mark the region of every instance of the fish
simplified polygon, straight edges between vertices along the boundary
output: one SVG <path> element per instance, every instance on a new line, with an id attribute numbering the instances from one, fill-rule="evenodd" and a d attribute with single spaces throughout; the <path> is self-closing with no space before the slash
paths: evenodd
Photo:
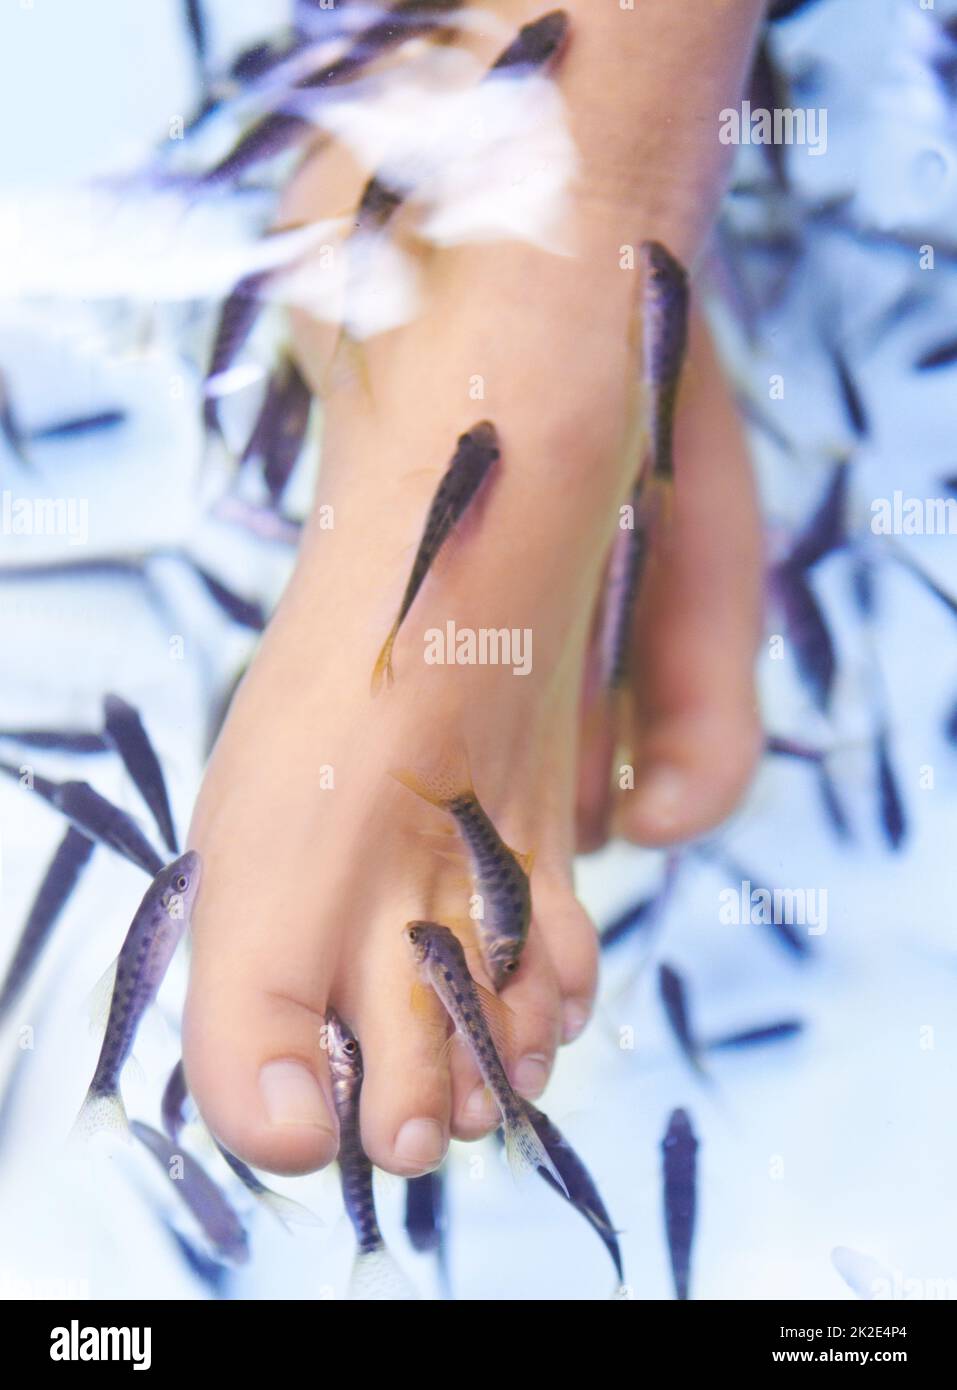
<path id="1" fill-rule="evenodd" d="M 447 1218 L 443 1172 L 441 1167 L 407 1180 L 404 1226 L 410 1242 L 417 1252 L 435 1254 L 438 1269 L 440 1286 L 446 1300 L 452 1298 L 447 1245 Z"/>
<path id="2" fill-rule="evenodd" d="M 280 500 L 300 454 L 307 431 L 313 394 L 292 358 L 286 354 L 278 368 L 270 377 L 257 419 L 240 461 L 243 465 L 255 457 L 261 460 L 263 478 L 271 501 L 274 505 Z"/>
<path id="3" fill-rule="evenodd" d="M 83 781 L 70 781 L 58 783 L 33 772 L 29 789 L 65 815 L 75 828 L 90 838 L 109 847 L 153 877 L 162 869 L 164 862 L 131 817 Z M 22 769 L 5 762 L 0 762 L 0 770 L 20 782 Z"/>
<path id="4" fill-rule="evenodd" d="M 687 988 L 682 976 L 665 962 L 659 963 L 658 980 L 659 993 L 667 1018 L 685 1058 L 698 1076 L 703 1078 L 707 1075 L 701 1061 L 701 1049 L 694 1036 L 690 1019 Z"/>
<path id="5" fill-rule="evenodd" d="M 750 1047 L 754 1045 L 791 1039 L 801 1034 L 804 1030 L 804 1023 L 797 1019 L 789 1019 L 763 1025 L 721 1036 L 707 1042 L 705 1046 L 708 1051 L 731 1050 Z"/>
<path id="6" fill-rule="evenodd" d="M 450 773 L 421 776 L 405 770 L 392 774 L 406 788 L 452 817 L 465 844 L 472 866 L 475 890 L 482 901 L 482 913 L 473 920 L 484 964 L 497 992 L 518 969 L 531 922 L 531 891 L 529 877 L 534 855 L 517 853 L 504 842 L 478 800 L 467 773 L 458 780 Z"/>
<path id="7" fill-rule="evenodd" d="M 755 50 L 748 82 L 748 99 L 753 110 L 770 110 L 787 109 L 792 105 L 788 81 L 780 68 L 773 60 L 771 48 L 766 35 L 760 38 Z M 784 145 L 772 144 L 759 147 L 768 165 L 777 189 L 783 192 L 788 189 L 787 165 Z"/>
<path id="8" fill-rule="evenodd" d="M 65 815 L 77 829 L 110 847 L 152 876 L 158 874 L 164 866 L 163 860 L 139 829 L 132 817 L 97 792 L 86 781 L 67 781 L 56 787 L 52 797 L 52 804 Z"/>
<path id="9" fill-rule="evenodd" d="M 359 1103 L 364 1072 L 360 1045 L 354 1034 L 331 1009 L 327 1014 L 324 1044 L 328 1053 L 335 1106 L 339 1120 L 340 1136 L 338 1159 L 344 1203 L 358 1243 L 358 1249 L 347 1293 L 348 1300 L 417 1300 L 418 1295 L 387 1250 L 378 1223 L 375 1206 L 372 1165 L 362 1148 L 359 1121 Z"/>
<path id="10" fill-rule="evenodd" d="M 213 1138 L 214 1145 L 228 1167 L 252 1195 L 288 1229 L 291 1224 L 320 1225 L 319 1218 L 302 1205 L 268 1188 L 249 1167 L 217 1140 Z M 189 1095 L 183 1062 L 181 1058 L 174 1067 L 165 1086 L 161 1102 L 161 1115 L 164 1132 L 173 1143 L 177 1143 L 186 1123 L 186 1114 Z"/>
<path id="11" fill-rule="evenodd" d="M 643 326 L 643 376 L 648 398 L 650 451 L 652 475 L 658 482 L 670 484 L 674 477 L 673 446 L 674 417 L 680 379 L 687 351 L 689 303 L 689 289 L 687 271 L 664 245 L 657 241 L 647 241 L 641 244 L 640 252 L 643 280 L 641 305 Z"/>
<path id="12" fill-rule="evenodd" d="M 662 1145 L 664 1218 L 676 1299 L 683 1301 L 689 1298 L 689 1280 L 696 1214 L 697 1152 L 699 1146 L 688 1113 L 679 1107 L 672 1112 Z"/>
<path id="13" fill-rule="evenodd" d="M 851 826 L 834 782 L 826 763 L 822 759 L 817 770 L 818 790 L 826 815 L 839 839 L 848 840 L 852 838 Z"/>
<path id="14" fill-rule="evenodd" d="M 600 941 L 601 949 L 604 950 L 617 944 L 635 932 L 648 929 L 653 923 L 656 917 L 660 899 L 660 894 L 656 893 L 635 903 L 624 910 L 601 932 Z"/>
<path id="15" fill-rule="evenodd" d="M 500 459 L 500 444 L 494 425 L 488 421 L 482 421 L 459 437 L 454 454 L 433 498 L 397 617 L 376 661 L 372 679 L 372 690 L 375 694 L 385 677 L 391 683 L 393 679 L 392 652 L 399 630 L 438 554 L 468 509 L 493 466 Z"/>
<path id="16" fill-rule="evenodd" d="M 437 37 L 454 32 L 454 27 L 444 23 L 465 0 L 401 0 L 398 4 L 359 31 L 346 51 L 337 60 L 326 64 L 318 72 L 295 82 L 295 90 L 306 93 L 337 87 L 353 79 L 365 68 L 408 39 L 433 34 Z M 278 109 L 263 117 L 244 133 L 228 154 L 200 178 L 201 184 L 207 187 L 231 181 L 261 162 L 274 157 L 317 133 L 314 123 L 303 116 Z"/>
<path id="17" fill-rule="evenodd" d="M 831 1261 L 836 1271 L 852 1291 L 862 1300 L 867 1301 L 892 1297 L 895 1284 L 894 1275 L 873 1258 L 849 1248 L 838 1246 L 831 1251 Z"/>
<path id="18" fill-rule="evenodd" d="M 564 1182 L 564 1192 L 548 1169 L 539 1168 L 540 1176 L 571 1204 L 595 1231 L 603 1243 L 612 1261 L 620 1285 L 624 1285 L 624 1275 L 618 1235 L 595 1184 L 582 1161 L 556 1125 L 530 1102 L 526 1101 L 525 1106 L 533 1127 Z"/>
<path id="19" fill-rule="evenodd" d="M 835 464 L 827 487 L 810 520 L 791 548 L 788 563 L 801 570 L 807 570 L 847 543 L 847 520 L 849 469 L 846 461 L 842 459 Z"/>
<path id="20" fill-rule="evenodd" d="M 612 546 L 604 589 L 602 617 L 598 643 L 600 669 L 602 686 L 607 691 L 618 691 L 627 685 L 632 669 L 634 613 L 648 554 L 648 535 L 645 520 L 641 513 L 642 487 L 639 483 L 632 490 L 630 506 L 631 527 L 620 526 Z"/>
<path id="21" fill-rule="evenodd" d="M 204 384 L 204 423 L 209 434 L 221 434 L 216 386 L 233 364 L 249 338 L 266 302 L 265 291 L 277 273 L 273 268 L 250 273 L 239 280 L 223 302 L 215 329 Z"/>
<path id="22" fill-rule="evenodd" d="M 501 1116 L 504 1129 L 506 1152 L 513 1167 L 518 1170 L 542 1168 L 552 1176 L 565 1196 L 569 1195 L 563 1178 L 535 1130 L 523 1101 L 515 1092 L 508 1080 L 500 1053 L 507 1050 L 507 1015 L 500 1001 L 475 981 L 469 972 L 462 945 L 448 927 L 432 922 L 417 920 L 407 924 L 405 934 L 423 981 L 431 986 L 469 1048 Z"/>
<path id="23" fill-rule="evenodd" d="M 949 742 L 957 745 L 957 705 L 955 705 L 948 715 L 945 725 L 945 734 Z"/>
<path id="24" fill-rule="evenodd" d="M 133 1136 L 149 1151 L 166 1174 L 178 1196 L 198 1224 L 216 1257 L 229 1264 L 241 1265 L 249 1260 L 248 1236 L 238 1215 L 218 1186 L 192 1156 L 177 1149 L 166 1136 L 139 1120 L 133 1120 L 129 1126 Z"/>
<path id="25" fill-rule="evenodd" d="M 161 1098 L 161 1120 L 165 1134 L 173 1143 L 177 1142 L 186 1122 L 186 1109 L 189 1095 L 182 1058 L 175 1065 L 168 1079 Z"/>
<path id="26" fill-rule="evenodd" d="M 30 430 L 29 435 L 30 441 L 34 443 L 67 438 L 74 438 L 101 431 L 114 428 L 126 422 L 127 413 L 119 409 L 112 409 L 81 417 L 72 417 Z"/>
<path id="27" fill-rule="evenodd" d="M 820 0 L 774 0 L 768 12 L 767 18 L 769 22 L 776 23 L 789 19 L 796 14 L 817 4 Z"/>
<path id="28" fill-rule="evenodd" d="M 25 445 L 26 436 L 13 405 L 5 374 L 0 371 L 0 432 L 10 450 L 21 465 L 26 468 L 32 467 Z"/>
<path id="29" fill-rule="evenodd" d="M 932 370 L 952 365 L 957 361 L 957 337 L 946 341 L 927 351 L 920 356 L 915 363 L 915 368 L 919 371 Z"/>
<path id="30" fill-rule="evenodd" d="M 842 403 L 853 433 L 860 439 L 866 438 L 870 431 L 869 417 L 861 394 L 842 349 L 835 343 L 831 343 L 828 349 L 837 379 Z"/>
<path id="31" fill-rule="evenodd" d="M 882 730 L 876 739 L 875 750 L 879 796 L 880 822 L 886 839 L 891 848 L 896 851 L 901 847 L 907 832 L 906 816 L 896 777 L 890 757 L 889 740 L 886 730 Z"/>
<path id="32" fill-rule="evenodd" d="M 119 695 L 107 694 L 103 700 L 105 734 L 118 754 L 149 809 L 166 845 L 173 855 L 178 854 L 178 844 L 165 781 L 160 763 L 137 710 Z"/>
<path id="33" fill-rule="evenodd" d="M 836 674 L 837 664 L 832 638 L 816 598 L 802 570 L 785 560 L 772 573 L 773 588 L 783 611 L 797 667 L 816 705 L 822 712 L 826 712 Z"/>
<path id="34" fill-rule="evenodd" d="M 208 593 L 222 611 L 235 623 L 256 632 L 262 632 L 266 625 L 266 616 L 261 604 L 255 600 L 246 599 L 237 594 L 194 560 L 190 560 L 192 567 Z"/>
<path id="35" fill-rule="evenodd" d="M 94 842 L 71 825 L 57 849 L 38 890 L 0 987 L 0 1022 L 7 1016 L 24 989 L 59 917 L 78 883 L 94 849 Z"/>
<path id="36" fill-rule="evenodd" d="M 45 750 L 65 751 L 80 754 L 98 754 L 108 750 L 109 744 L 101 734 L 83 730 L 40 730 L 27 728 L 0 730 L 0 738 L 11 740 L 29 747 Z"/>
<path id="37" fill-rule="evenodd" d="M 120 1089 L 121 1073 L 132 1049 L 138 1027 L 147 1008 L 154 1001 L 176 949 L 188 925 L 201 880 L 202 866 L 198 852 L 188 851 L 158 873 L 149 886 L 134 917 L 117 958 L 104 1038 L 94 1074 L 74 1128 L 74 1137 L 85 1138 L 101 1130 L 125 1131 L 128 1123 Z"/>
<path id="38" fill-rule="evenodd" d="M 557 8 L 523 25 L 516 36 L 493 63 L 489 73 L 497 76 L 522 77 L 538 71 L 553 60 L 561 53 L 568 37 L 570 24 L 568 13 L 564 9 Z"/>

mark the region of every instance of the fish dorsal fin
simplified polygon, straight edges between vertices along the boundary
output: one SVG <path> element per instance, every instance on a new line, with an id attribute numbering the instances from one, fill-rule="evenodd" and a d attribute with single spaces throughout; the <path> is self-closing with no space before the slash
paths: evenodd
<path id="1" fill-rule="evenodd" d="M 118 955 L 111 962 L 93 987 L 88 997 L 88 1018 L 90 1033 L 105 1033 L 108 1020 L 116 978 L 118 959 Z"/>
<path id="2" fill-rule="evenodd" d="M 513 1012 L 501 999 L 476 981 L 474 982 L 483 1018 L 485 1022 L 500 1059 L 504 1061 L 513 1055 Z"/>
<path id="3" fill-rule="evenodd" d="M 532 872 L 536 857 L 536 853 L 535 849 L 524 852 L 520 852 L 509 847 L 512 855 L 527 877 L 531 877 Z"/>

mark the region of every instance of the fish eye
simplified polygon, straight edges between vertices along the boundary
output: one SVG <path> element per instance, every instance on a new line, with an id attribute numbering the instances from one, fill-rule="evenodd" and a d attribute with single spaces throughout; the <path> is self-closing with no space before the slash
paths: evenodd
<path id="1" fill-rule="evenodd" d="M 414 944 L 419 940 L 419 932 L 418 928 L 412 927 L 409 928 L 407 933 L 409 941 Z"/>
<path id="2" fill-rule="evenodd" d="M 349 1056 L 354 1056 L 358 1050 L 358 1045 L 355 1039 L 349 1039 L 344 1041 L 343 1046 L 343 1051 Z"/>
<path id="3" fill-rule="evenodd" d="M 174 885 L 178 892 L 185 892 L 189 885 L 189 879 L 184 873 L 177 876 Z"/>
<path id="4" fill-rule="evenodd" d="M 514 960 L 509 960 L 504 963 L 503 969 L 506 974 L 512 974 L 518 969 L 518 961 Z"/>

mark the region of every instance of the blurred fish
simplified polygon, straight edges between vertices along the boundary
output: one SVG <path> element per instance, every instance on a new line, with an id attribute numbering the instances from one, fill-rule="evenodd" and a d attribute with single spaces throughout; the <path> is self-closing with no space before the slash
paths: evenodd
<path id="1" fill-rule="evenodd" d="M 190 560 L 193 569 L 209 594 L 223 612 L 237 624 L 256 632 L 262 632 L 266 625 L 266 617 L 261 604 L 254 600 L 246 599 L 238 595 L 194 560 Z"/>
<path id="2" fill-rule="evenodd" d="M 287 353 L 269 379 L 263 401 L 252 432 L 241 457 L 241 464 L 255 458 L 261 461 L 263 476 L 271 501 L 275 504 L 281 498 L 301 451 L 308 427 L 312 398 L 311 390 L 292 359 Z"/>
<path id="3" fill-rule="evenodd" d="M 673 478 L 673 426 L 679 383 L 687 349 L 689 292 L 687 274 L 684 268 L 662 243 L 647 240 L 641 245 L 640 253 L 643 275 L 642 298 L 644 377 L 648 398 L 651 463 L 653 476 L 659 481 L 670 483 Z"/>
<path id="4" fill-rule="evenodd" d="M 888 843 L 893 850 L 898 850 L 906 837 L 906 817 L 894 770 L 891 762 L 887 730 L 882 730 L 877 736 L 875 747 L 879 796 L 880 822 Z"/>
<path id="5" fill-rule="evenodd" d="M 817 4 L 820 0 L 773 0 L 768 12 L 767 18 L 771 22 L 780 22 L 788 19 L 794 15 Z"/>
<path id="6" fill-rule="evenodd" d="M 697 1155 L 698 1144 L 688 1113 L 680 1108 L 672 1112 L 666 1134 L 662 1143 L 663 1173 L 664 1217 L 676 1298 L 683 1301 L 689 1298 L 689 1279 L 696 1213 Z"/>
<path id="7" fill-rule="evenodd" d="M 232 1172 L 257 1201 L 276 1218 L 287 1231 L 294 1225 L 319 1226 L 323 1224 L 317 1216 L 302 1204 L 277 1192 L 265 1185 L 251 1168 L 214 1138 L 215 1147 Z"/>
<path id="8" fill-rule="evenodd" d="M 847 518 L 849 467 L 845 460 L 838 460 L 834 466 L 831 477 L 822 499 L 804 530 L 800 533 L 790 552 L 789 563 L 800 569 L 808 569 L 833 552 L 843 547 L 847 541 Z"/>
<path id="9" fill-rule="evenodd" d="M 163 861 L 130 816 L 98 793 L 87 782 L 73 781 L 59 783 L 32 772 L 28 788 L 66 816 L 77 829 L 88 837 L 113 849 L 153 877 L 163 868 Z M 23 786 L 21 768 L 5 762 L 0 762 L 0 769 Z"/>
<path id="10" fill-rule="evenodd" d="M 946 721 L 945 728 L 945 732 L 946 736 L 951 743 L 957 743 L 957 704 L 951 711 Z"/>
<path id="11" fill-rule="evenodd" d="M 234 494 L 222 497 L 214 506 L 212 514 L 217 519 L 240 527 L 257 539 L 265 542 L 295 547 L 300 543 L 303 527 L 302 522 L 278 511 L 272 506 L 260 506 Z"/>
<path id="12" fill-rule="evenodd" d="M 759 1026 L 722 1036 L 706 1042 L 704 1046 L 708 1051 L 729 1050 L 736 1050 L 766 1043 L 786 1040 L 797 1036 L 804 1031 L 804 1023 L 800 1020 L 783 1020 L 775 1023 Z"/>
<path id="13" fill-rule="evenodd" d="M 401 0 L 392 9 L 376 18 L 357 34 L 344 54 L 315 73 L 296 82 L 294 87 L 301 92 L 314 92 L 337 87 L 352 80 L 364 69 L 409 39 L 432 34 L 437 37 L 455 30 L 446 22 L 462 4 L 464 0 Z M 313 122 L 301 115 L 279 110 L 270 113 L 251 127 L 224 158 L 201 178 L 202 185 L 208 187 L 232 181 L 262 161 L 272 158 L 317 133 Z"/>
<path id="14" fill-rule="evenodd" d="M 827 756 L 822 750 L 812 748 L 789 739 L 769 735 L 766 744 L 767 752 L 784 755 L 809 764 L 815 769 L 819 793 L 828 819 L 838 836 L 843 840 L 851 837 L 851 828 L 827 764 Z"/>
<path id="15" fill-rule="evenodd" d="M 117 958 L 104 1039 L 95 1071 L 73 1132 L 80 1139 L 102 1129 L 125 1129 L 127 1121 L 119 1086 L 122 1070 L 131 1052 L 140 1021 L 157 994 L 177 946 L 189 922 L 201 878 L 201 859 L 195 851 L 189 851 L 157 874 L 137 910 Z"/>
<path id="16" fill-rule="evenodd" d="M 500 455 L 499 440 L 493 423 L 484 420 L 459 437 L 454 454 L 433 498 L 398 615 L 376 662 L 372 679 L 373 694 L 380 687 L 383 678 L 393 681 L 392 652 L 398 632 L 438 554 L 466 512 Z"/>
<path id="17" fill-rule="evenodd" d="M 783 110 L 791 107 L 791 99 L 788 81 L 780 67 L 774 62 L 766 31 L 759 39 L 754 54 L 748 82 L 748 98 L 753 110 Z M 758 147 L 769 166 L 775 184 L 779 190 L 784 191 L 788 188 L 785 145 L 772 143 Z"/>
<path id="18" fill-rule="evenodd" d="M 264 292 L 277 273 L 275 269 L 271 268 L 246 275 L 237 283 L 222 305 L 214 335 L 205 380 L 204 422 L 210 434 L 221 434 L 217 391 L 251 334 L 265 302 Z"/>
<path id="19" fill-rule="evenodd" d="M 248 1237 L 239 1217 L 217 1185 L 192 1156 L 175 1148 L 165 1136 L 142 1122 L 135 1120 L 130 1123 L 131 1133 L 154 1157 L 169 1179 L 172 1187 L 198 1224 L 216 1257 L 229 1264 L 245 1264 L 249 1257 Z"/>
<path id="20" fill-rule="evenodd" d="M 0 1023 L 6 1017 L 24 989 L 59 916 L 77 885 L 94 849 L 93 842 L 70 825 L 43 878 L 12 956 L 0 989 Z"/>
<path id="21" fill-rule="evenodd" d="M 160 763 L 137 710 L 117 694 L 107 694 L 103 700 L 105 732 L 151 812 L 164 841 L 173 855 L 178 854 L 178 845 L 165 781 Z"/>
<path id="22" fill-rule="evenodd" d="M 10 740 L 35 749 L 63 751 L 86 755 L 98 754 L 108 750 L 109 744 L 101 734 L 86 731 L 72 730 L 0 729 L 0 738 Z"/>
<path id="23" fill-rule="evenodd" d="M 563 1179 L 537 1134 L 526 1110 L 524 1101 L 516 1094 L 507 1077 L 500 1055 L 508 1052 L 508 1012 L 500 1000 L 477 983 L 470 974 L 461 944 L 447 927 L 427 921 L 416 921 L 408 924 L 405 932 L 423 981 L 431 985 L 472 1054 L 503 1121 L 507 1155 L 516 1168 L 545 1168 L 557 1182 L 564 1195 L 569 1195 Z"/>
<path id="24" fill-rule="evenodd" d="M 358 1250 L 347 1294 L 349 1300 L 417 1300 L 418 1295 L 387 1250 L 379 1228 L 375 1207 L 373 1184 L 373 1168 L 362 1147 L 359 1124 L 359 1103 L 363 1077 L 361 1049 L 355 1036 L 333 1011 L 327 1014 L 326 1038 L 335 1104 L 340 1126 L 340 1139 L 338 1157 L 344 1203 L 358 1242 Z"/>
<path id="25" fill-rule="evenodd" d="M 518 968 L 527 938 L 531 919 L 531 893 L 529 879 L 532 854 L 520 855 L 504 842 L 478 800 L 467 774 L 458 779 L 451 772 L 422 777 L 409 771 L 392 774 L 405 787 L 454 819 L 469 854 L 477 893 L 482 898 L 482 913 L 474 922 L 484 964 L 496 990 L 500 990 Z"/>
<path id="26" fill-rule="evenodd" d="M 0 432 L 10 450 L 23 467 L 29 468 L 32 466 L 25 448 L 25 435 L 14 408 L 5 374 L 0 371 Z"/>
<path id="27" fill-rule="evenodd" d="M 435 1254 L 438 1268 L 440 1285 L 445 1299 L 452 1299 L 447 1246 L 447 1219 L 443 1172 L 441 1168 L 406 1180 L 405 1228 L 410 1242 L 417 1252 Z"/>
<path id="28" fill-rule="evenodd" d="M 187 1267 L 197 1279 L 218 1297 L 222 1297 L 229 1278 L 228 1268 L 199 1249 L 170 1223 L 165 1222 L 168 1233 Z"/>
<path id="29" fill-rule="evenodd" d="M 823 711 L 827 710 L 836 672 L 836 659 L 831 636 L 816 598 L 801 569 L 789 561 L 784 561 L 772 572 L 771 583 L 784 615 L 788 634 L 798 670 L 818 708 Z"/>
<path id="30" fill-rule="evenodd" d="M 604 587 L 602 616 L 598 642 L 600 677 L 604 689 L 617 692 L 626 685 L 631 674 L 633 647 L 632 638 L 636 603 L 648 553 L 648 539 L 645 522 L 641 514 L 642 487 L 639 483 L 632 491 L 629 517 L 632 526 L 619 528 L 612 546 Z"/>
<path id="31" fill-rule="evenodd" d="M 658 979 L 659 993 L 669 1023 L 684 1056 L 695 1073 L 703 1079 L 709 1079 L 701 1061 L 701 1047 L 694 1036 L 690 1019 L 687 987 L 681 975 L 665 962 L 659 964 Z"/>
<path id="32" fill-rule="evenodd" d="M 31 429 L 29 438 L 33 442 L 38 442 L 68 438 L 74 438 L 114 428 L 124 423 L 127 418 L 127 412 L 117 409 L 99 412 L 89 416 L 67 418 L 35 429 Z"/>
<path id="33" fill-rule="evenodd" d="M 676 882 L 681 856 L 673 852 L 666 857 L 663 878 L 660 886 L 652 895 L 625 909 L 600 934 L 600 946 L 603 950 L 615 945 L 634 932 L 646 930 L 654 926 L 665 907 Z"/>
<path id="34" fill-rule="evenodd" d="M 870 431 L 869 419 L 863 399 L 843 351 L 836 343 L 830 342 L 827 349 L 829 353 L 838 383 L 840 397 L 849 423 L 853 432 L 858 439 L 866 438 Z"/>
<path id="35" fill-rule="evenodd" d="M 863 1300 L 868 1301 L 879 1298 L 891 1298 L 894 1287 L 894 1276 L 875 1259 L 847 1247 L 834 1247 L 831 1253 L 832 1264 L 837 1272 L 852 1291 Z"/>
<path id="36" fill-rule="evenodd" d="M 201 0 L 183 0 L 184 19 L 201 76 L 205 77 L 208 55 L 208 38 L 204 12 Z"/>
<path id="37" fill-rule="evenodd" d="M 927 351 L 918 358 L 915 364 L 916 369 L 920 371 L 929 370 L 951 365 L 957 362 L 957 338 L 950 339 Z"/>
<path id="38" fill-rule="evenodd" d="M 582 1161 L 555 1124 L 542 1112 L 529 1102 L 524 1103 L 535 1131 L 564 1183 L 564 1191 L 547 1168 L 539 1168 L 541 1177 L 572 1205 L 592 1227 L 602 1241 L 612 1261 L 620 1285 L 624 1283 L 623 1267 L 617 1233 L 596 1186 Z"/>
<path id="39" fill-rule="evenodd" d="M 186 1111 L 189 1095 L 183 1062 L 181 1058 L 174 1067 L 167 1081 L 161 1100 L 161 1119 L 164 1131 L 172 1142 L 177 1142 L 181 1132 L 186 1123 Z"/>

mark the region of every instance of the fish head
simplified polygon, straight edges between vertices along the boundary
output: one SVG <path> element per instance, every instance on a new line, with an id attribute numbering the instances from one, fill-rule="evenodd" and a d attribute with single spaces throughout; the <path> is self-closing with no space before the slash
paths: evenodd
<path id="1" fill-rule="evenodd" d="M 421 967 L 425 965 L 443 951 L 443 947 L 450 943 L 453 948 L 459 944 L 453 933 L 446 927 L 434 922 L 421 920 L 407 922 L 404 933 L 407 941 L 411 947 L 417 964 Z"/>
<path id="2" fill-rule="evenodd" d="M 483 952 L 487 968 L 497 992 L 501 990 L 517 972 L 525 941 L 504 936 L 485 942 Z"/>
<path id="3" fill-rule="evenodd" d="M 186 852 L 161 871 L 158 879 L 162 907 L 169 916 L 188 921 L 199 889 L 202 867 L 201 857 L 195 850 Z"/>
<path id="4" fill-rule="evenodd" d="M 326 1044 L 333 1080 L 345 1082 L 351 1085 L 357 1084 L 361 1081 L 363 1073 L 363 1065 L 360 1045 L 355 1035 L 334 1010 L 330 1009 L 326 1015 Z"/>

